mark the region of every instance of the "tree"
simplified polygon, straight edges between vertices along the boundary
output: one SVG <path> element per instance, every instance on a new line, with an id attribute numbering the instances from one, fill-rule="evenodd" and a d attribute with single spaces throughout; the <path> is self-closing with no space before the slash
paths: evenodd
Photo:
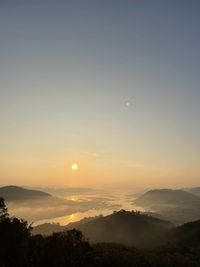
<path id="1" fill-rule="evenodd" d="M 25 220 L 19 219 L 15 217 L 9 218 L 11 217 L 6 217 L 6 218 L 0 221 L 0 256 L 0 266 L 13 267 L 25 267 L 29 266 L 29 242 L 31 234 L 31 228 Z"/>
<path id="2" fill-rule="evenodd" d="M 1 197 L 0 198 L 0 221 L 5 219 L 9 216 L 7 208 L 5 204 L 5 200 Z"/>
<path id="3" fill-rule="evenodd" d="M 73 267 L 81 267 L 86 266 L 85 261 L 86 257 L 92 250 L 89 244 L 84 238 L 81 232 L 77 230 L 73 229 L 74 230 L 69 230 L 64 232 L 56 233 L 50 236 L 45 237 L 39 236 L 41 235 L 31 237 L 31 258 L 32 266 L 43 267 L 43 266 L 54 267 L 66 267 L 64 266 Z"/>

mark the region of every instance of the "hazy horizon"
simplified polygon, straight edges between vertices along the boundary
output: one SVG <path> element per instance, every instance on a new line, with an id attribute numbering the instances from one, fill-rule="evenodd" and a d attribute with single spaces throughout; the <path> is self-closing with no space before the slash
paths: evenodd
<path id="1" fill-rule="evenodd" d="M 200 260 L 200 144 L 200 1 L 194 0 L 50 0 L 0 0 L 0 187 L 0 267 L 67 267 L 134 267 L 200 267 Z"/>
<path id="2" fill-rule="evenodd" d="M 200 72 L 200 56 L 199 52 L 200 36 L 200 22 L 199 17 L 200 5 L 199 1 L 146 1 L 62 1 L 26 0 L 12 1 L 0 1 L 0 59 L 0 117 L 1 121 L 0 158 L 0 184 L 24 185 L 34 187 L 74 187 L 105 188 L 132 188 L 136 190 L 150 188 L 178 188 L 199 186 L 200 176 L 199 162 L 200 158 L 200 126 L 199 122 L 200 112 Z"/>

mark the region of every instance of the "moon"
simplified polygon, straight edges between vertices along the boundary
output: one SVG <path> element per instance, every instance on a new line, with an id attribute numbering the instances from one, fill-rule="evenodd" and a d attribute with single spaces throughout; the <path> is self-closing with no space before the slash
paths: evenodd
<path id="1" fill-rule="evenodd" d="M 71 166 L 71 168 L 73 171 L 77 171 L 78 169 L 78 164 L 77 163 L 73 163 Z"/>

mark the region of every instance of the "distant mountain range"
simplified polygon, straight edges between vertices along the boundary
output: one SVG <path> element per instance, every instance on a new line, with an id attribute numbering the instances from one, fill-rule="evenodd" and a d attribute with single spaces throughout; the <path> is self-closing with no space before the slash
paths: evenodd
<path id="1" fill-rule="evenodd" d="M 138 197 L 134 202 L 134 203 L 143 207 L 149 208 L 151 209 L 155 207 L 162 205 L 168 205 L 166 206 L 172 205 L 172 206 L 176 205 L 177 206 L 184 205 L 199 204 L 200 202 L 200 197 L 197 196 L 193 194 L 182 190 L 162 189 L 158 189 L 154 190 L 151 190 Z"/>
<path id="2" fill-rule="evenodd" d="M 99 208 L 105 207 L 106 203 L 104 199 L 96 201 L 93 199 L 90 201 L 86 200 L 78 201 L 70 200 L 56 197 L 48 193 L 38 190 L 33 190 L 15 186 L 5 186 L 0 188 L 0 197 L 4 198 L 9 209 L 10 214 L 20 217 L 32 222 L 45 219 L 51 219 L 57 217 L 69 215 L 78 212 L 84 212 L 93 209 L 94 207 Z M 133 200 L 133 204 L 143 208 L 146 211 L 142 214 L 150 215 L 162 221 L 169 221 L 176 225 L 180 225 L 192 221 L 200 220 L 200 187 L 190 188 L 176 190 L 168 189 L 158 189 L 150 190 L 142 194 L 139 194 L 137 198 Z M 112 221 L 120 219 L 121 213 L 115 216 L 99 218 L 98 219 L 97 223 L 95 221 L 95 228 L 93 225 L 94 218 L 91 220 L 82 220 L 79 222 L 73 224 L 73 227 L 79 227 L 93 240 L 92 228 L 94 230 L 96 239 L 101 239 L 101 230 L 96 229 L 97 225 L 102 229 L 103 225 L 106 220 Z M 56 224 L 52 225 L 47 224 L 41 231 L 43 233 L 48 234 L 54 231 L 59 231 L 62 227 Z M 134 223 L 137 218 L 133 212 L 130 218 L 128 214 L 124 214 L 123 219 L 126 215 L 129 221 L 134 217 Z M 113 221 L 113 225 L 106 223 L 111 229 L 115 224 Z M 125 221 L 123 227 L 127 228 Z M 105 236 L 109 237 L 109 232 Z M 114 240 L 116 237 L 112 236 Z"/>
<path id="3" fill-rule="evenodd" d="M 41 191 L 25 189 L 21 187 L 10 185 L 12 186 L 5 186 L 0 188 L 0 196 L 4 198 L 7 201 L 24 201 L 38 199 L 53 197 L 49 194 Z"/>
<path id="4" fill-rule="evenodd" d="M 107 216 L 99 216 L 83 219 L 77 222 L 71 223 L 65 226 L 47 223 L 34 227 L 33 234 L 40 234 L 49 235 L 55 232 L 59 232 L 75 228 L 81 230 L 86 238 L 92 243 L 103 242 L 110 242 L 119 243 L 130 246 L 143 247 L 163 245 L 163 243 L 178 246 L 190 244 L 192 246 L 200 246 L 199 238 L 200 232 L 200 188 L 188 188 L 183 190 L 161 189 L 150 190 L 140 195 L 132 203 L 142 207 L 147 211 L 145 213 L 135 212 L 130 212 L 123 210 L 115 212 Z M 20 214 L 21 210 L 27 211 L 37 218 L 51 218 L 54 216 L 71 214 L 72 207 L 76 208 L 77 202 L 55 197 L 48 193 L 38 190 L 27 189 L 15 186 L 5 186 L 0 188 L 0 196 L 4 198 L 9 205 L 9 211 L 14 205 L 20 210 L 15 210 Z M 88 207 L 82 206 L 82 202 L 78 202 L 79 210 L 90 209 L 90 203 L 87 202 Z M 177 227 L 173 224 L 181 224 L 190 221 L 194 221 Z"/>
<path id="5" fill-rule="evenodd" d="M 108 207 L 115 209 L 116 205 L 108 203 L 110 199 L 105 197 L 94 196 L 87 199 L 82 196 L 81 201 L 78 199 L 67 198 L 67 196 L 71 196 L 72 192 L 77 192 L 85 195 L 87 191 L 89 195 L 93 192 L 91 189 L 70 188 L 67 192 L 66 188 L 62 190 L 63 197 L 59 197 L 58 198 L 60 189 L 55 192 L 58 196 L 52 195 L 48 193 L 38 190 L 29 189 L 16 186 L 5 186 L 0 188 L 0 197 L 3 197 L 9 210 L 10 215 L 19 217 L 29 221 L 30 222 L 36 222 L 42 220 L 50 219 L 63 216 L 68 216 L 73 213 L 82 212 L 87 212 L 87 211 L 95 208 L 98 209 L 102 209 Z"/>
<path id="6" fill-rule="evenodd" d="M 55 197 L 48 193 L 42 191 L 36 190 L 26 189 L 21 187 L 13 186 L 5 186 L 0 188 L 0 197 L 4 198 L 10 214 L 18 217 L 23 218 L 31 222 L 39 220 L 48 219 L 60 216 L 63 216 L 67 214 L 71 214 L 72 210 L 71 207 L 76 204 L 75 202 L 61 198 Z"/>
<path id="7" fill-rule="evenodd" d="M 197 193 L 198 190 L 194 188 L 186 191 L 184 190 L 160 189 L 152 190 L 148 191 L 137 198 L 133 203 L 140 206 L 146 210 L 157 213 L 166 219 L 171 221 L 176 224 L 181 224 L 186 222 L 200 219 L 200 197 Z M 190 192 L 196 192 L 195 193 Z"/>

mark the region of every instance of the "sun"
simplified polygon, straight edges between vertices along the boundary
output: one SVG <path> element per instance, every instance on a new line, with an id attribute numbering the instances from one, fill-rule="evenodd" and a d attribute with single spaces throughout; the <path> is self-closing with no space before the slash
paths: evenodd
<path id="1" fill-rule="evenodd" d="M 73 171 L 77 171 L 78 169 L 78 167 L 77 163 L 73 163 L 71 166 L 71 168 Z"/>

